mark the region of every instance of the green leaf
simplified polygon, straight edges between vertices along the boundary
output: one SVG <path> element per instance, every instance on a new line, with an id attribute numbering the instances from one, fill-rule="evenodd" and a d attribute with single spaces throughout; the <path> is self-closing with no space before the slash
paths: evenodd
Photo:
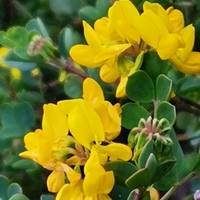
<path id="1" fill-rule="evenodd" d="M 22 189 L 20 185 L 16 183 L 11 183 L 13 184 L 10 184 L 7 191 L 8 197 L 9 198 L 11 198 L 13 195 L 18 194 L 22 194 Z"/>
<path id="2" fill-rule="evenodd" d="M 127 199 L 129 194 L 131 191 L 131 189 L 126 186 L 118 185 L 115 184 L 113 188 L 112 187 L 112 191 L 109 193 L 109 197 L 110 195 L 111 199 L 116 200 L 125 200 Z"/>
<path id="3" fill-rule="evenodd" d="M 48 33 L 43 23 L 40 18 L 35 18 L 37 19 L 33 19 L 28 22 L 25 28 L 29 31 L 34 31 L 34 30 L 38 32 L 41 36 L 45 38 L 49 37 Z"/>
<path id="4" fill-rule="evenodd" d="M 177 85 L 178 90 L 177 92 L 181 94 L 183 94 L 191 92 L 199 91 L 200 89 L 200 78 L 197 76 L 192 75 L 188 75 L 186 76 L 179 81 Z"/>
<path id="5" fill-rule="evenodd" d="M 144 60 L 141 69 L 145 71 L 152 79 L 155 84 L 157 78 L 160 74 L 164 74 L 167 75 L 167 73 L 172 66 L 170 62 L 166 60 L 161 60 L 157 53 L 152 51 L 148 51 L 150 52 L 144 54 Z"/>
<path id="6" fill-rule="evenodd" d="M 66 79 L 64 83 L 64 91 L 68 97 L 73 98 L 78 98 L 82 97 L 82 85 L 83 81 L 78 75 L 72 74 L 68 74 Z"/>
<path id="7" fill-rule="evenodd" d="M 138 167 L 141 169 L 145 167 L 147 159 L 149 158 L 150 153 L 154 153 L 154 145 L 152 140 L 149 140 L 144 146 L 142 150 L 138 159 Z"/>
<path id="8" fill-rule="evenodd" d="M 5 176 L 1 175 L 0 176 L 0 198 L 3 200 L 7 200 L 7 189 L 9 185 L 9 181 Z"/>
<path id="9" fill-rule="evenodd" d="M 151 185 L 152 183 L 152 178 L 153 174 L 150 168 L 144 168 L 139 170 L 131 176 L 126 180 L 126 185 L 133 190 L 141 187 L 147 187 Z"/>
<path id="10" fill-rule="evenodd" d="M 122 126 L 128 129 L 132 129 L 132 128 L 137 126 L 141 118 L 147 119 L 149 116 L 150 115 L 148 111 L 143 107 L 135 103 L 126 103 L 126 104 L 122 106 Z"/>
<path id="11" fill-rule="evenodd" d="M 15 50 L 10 50 L 8 54 L 6 55 L 5 60 L 6 64 L 9 66 L 11 66 L 23 71 L 29 71 L 36 67 L 37 64 L 35 62 L 27 60 L 24 60 L 24 56 L 26 55 L 22 55 L 18 52 L 13 51 Z M 19 54 L 16 54 L 17 53 Z M 23 57 L 20 57 L 21 56 Z"/>
<path id="12" fill-rule="evenodd" d="M 118 185 L 124 185 L 127 178 L 131 176 L 131 175 L 137 171 L 137 170 L 136 166 L 129 162 L 119 161 L 115 161 L 113 162 L 107 163 L 104 167 L 106 171 L 113 171 L 113 172 L 115 176 L 115 183 Z"/>
<path id="13" fill-rule="evenodd" d="M 69 55 L 69 51 L 71 47 L 79 43 L 80 43 L 84 42 L 81 40 L 83 40 L 80 34 L 72 29 L 73 28 L 66 28 L 64 29 L 60 32 L 58 40 L 59 50 L 61 54 L 64 58 L 67 58 Z"/>
<path id="14" fill-rule="evenodd" d="M 29 104 L 25 102 L 24 103 L 10 104 L 5 104 L 1 106 L 0 115 L 0 120 L 2 125 L 2 129 L 0 131 L 0 138 L 4 139 L 7 138 L 12 138 L 23 137 L 25 133 L 31 130 L 35 123 L 35 117 L 33 109 L 30 104 Z"/>
<path id="15" fill-rule="evenodd" d="M 42 195 L 40 198 L 40 200 L 54 200 L 56 198 L 52 195 Z"/>
<path id="16" fill-rule="evenodd" d="M 53 0 L 50 0 L 50 7 L 55 14 L 58 15 L 71 15 L 75 13 L 79 10 L 82 5 L 83 7 L 83 2 L 79 0 L 55 0 L 57 1 Z"/>
<path id="17" fill-rule="evenodd" d="M 107 16 L 108 10 L 111 5 L 111 1 L 107 0 L 97 0 L 96 3 L 96 8 L 99 12 L 101 17 L 106 16 Z"/>
<path id="18" fill-rule="evenodd" d="M 8 199 L 11 200 L 28 200 L 30 199 L 25 196 L 26 195 L 20 194 L 16 194 L 10 198 Z"/>
<path id="19" fill-rule="evenodd" d="M 153 182 L 158 181 L 162 177 L 168 173 L 174 166 L 176 162 L 176 160 L 165 160 L 156 167 L 155 168 L 155 173 L 153 177 Z"/>
<path id="20" fill-rule="evenodd" d="M 37 165 L 34 161 L 26 159 L 22 159 L 16 162 L 12 165 L 13 168 L 23 170 L 25 171 L 30 170 L 34 170 L 38 168 L 38 163 Z"/>
<path id="21" fill-rule="evenodd" d="M 100 18 L 100 14 L 98 10 L 94 7 L 87 5 L 89 6 L 86 6 L 80 9 L 79 14 L 82 20 L 84 20 L 91 25 L 93 25 L 95 21 L 99 18 Z"/>
<path id="22" fill-rule="evenodd" d="M 2 31 L 0 31 L 0 44 L 3 46 L 10 47 L 11 48 L 15 46 L 15 42 L 8 38 L 7 37 L 6 32 Z"/>
<path id="23" fill-rule="evenodd" d="M 14 42 L 16 46 L 27 46 L 29 41 L 28 40 L 28 33 L 26 29 L 22 27 L 14 27 L 10 28 L 7 32 L 7 36 L 6 34 L 7 38 L 8 38 Z"/>
<path id="24" fill-rule="evenodd" d="M 159 181 L 156 182 L 155 187 L 159 190 L 167 190 L 181 179 L 181 177 L 183 177 L 185 169 L 185 160 L 183 152 L 179 143 L 177 139 L 176 134 L 173 129 L 170 132 L 170 138 L 172 139 L 173 143 L 172 149 L 172 153 L 165 157 L 166 160 L 176 160 L 176 162 L 170 171 L 165 175 L 161 177 L 160 177 Z"/>
<path id="25" fill-rule="evenodd" d="M 152 174 L 154 170 L 158 164 L 157 160 L 154 154 L 152 153 L 151 152 L 146 162 L 145 167 L 149 168 L 152 170 Z"/>
<path id="26" fill-rule="evenodd" d="M 156 118 L 160 120 L 163 118 L 167 119 L 168 121 L 171 126 L 175 123 L 176 117 L 176 111 L 174 106 L 168 102 L 166 101 L 162 101 L 164 102 L 159 103 L 156 110 Z"/>
<path id="27" fill-rule="evenodd" d="M 172 81 L 166 76 L 162 74 L 158 76 L 156 83 L 156 93 L 157 99 L 161 101 L 165 101 L 169 99 L 171 93 L 172 87 Z"/>
<path id="28" fill-rule="evenodd" d="M 133 101 L 144 103 L 152 102 L 155 97 L 155 92 L 154 85 L 152 80 L 146 72 L 139 70 L 129 77 L 128 80 L 126 88 L 126 93 L 129 99 L 130 99 Z"/>

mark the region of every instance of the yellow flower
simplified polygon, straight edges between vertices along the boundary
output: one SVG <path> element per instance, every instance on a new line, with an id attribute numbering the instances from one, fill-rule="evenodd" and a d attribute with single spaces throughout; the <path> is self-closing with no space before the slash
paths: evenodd
<path id="1" fill-rule="evenodd" d="M 70 131 L 73 136 L 78 143 L 79 143 L 90 150 L 94 147 L 97 149 L 101 163 L 104 164 L 107 162 L 108 158 L 110 158 L 110 160 L 117 160 L 119 159 L 124 160 L 128 160 L 132 157 L 132 152 L 130 148 L 126 145 L 118 143 L 111 143 L 106 146 L 102 146 L 101 143 L 105 141 L 106 143 L 104 130 L 102 122 L 98 115 L 94 110 L 92 106 L 92 105 L 85 101 L 81 101 L 73 110 L 72 109 L 68 115 L 68 122 Z"/>
<path id="2" fill-rule="evenodd" d="M 92 149 L 90 157 L 86 163 L 84 168 L 84 172 L 85 176 L 83 183 L 83 188 L 84 192 L 87 197 L 86 199 L 96 200 L 97 199 L 110 199 L 107 194 L 109 194 L 112 189 L 114 185 L 115 180 L 114 179 L 114 175 L 112 171 L 108 171 L 106 172 L 104 168 L 100 165 L 97 152 L 96 153 L 95 149 Z"/>
<path id="3" fill-rule="evenodd" d="M 121 128 L 121 122 L 120 115 L 121 111 L 119 103 L 118 103 L 113 106 L 110 102 L 105 100 L 103 92 L 101 88 L 98 83 L 94 80 L 90 78 L 88 78 L 84 80 L 83 85 L 83 100 L 81 99 L 67 100 L 60 101 L 58 102 L 58 106 L 67 114 L 69 114 L 72 109 L 78 105 L 82 105 L 84 101 L 90 104 L 92 108 L 88 108 L 91 112 L 91 116 L 90 116 L 89 112 L 87 116 L 87 110 L 86 113 L 86 118 L 91 117 L 95 111 L 95 115 L 97 114 L 101 124 L 103 127 L 103 131 L 105 135 L 103 139 L 111 140 L 115 138 L 119 135 Z M 76 111 L 73 111 L 74 115 L 76 115 Z M 82 107 L 77 108 L 82 110 Z M 88 149 L 88 144 L 87 147 Z"/>
<path id="4" fill-rule="evenodd" d="M 142 13 L 140 18 L 136 23 L 142 39 L 145 42 L 154 49 L 156 50 L 160 58 L 163 60 L 169 59 L 170 57 L 174 55 L 178 48 L 182 48 L 185 46 L 185 42 L 181 36 L 177 33 L 173 31 L 173 26 L 175 23 L 167 13 L 161 5 L 157 4 L 152 4 L 148 2 L 145 2 L 143 6 L 144 12 Z"/>
<path id="5" fill-rule="evenodd" d="M 111 199 L 108 195 L 112 189 L 114 185 L 114 175 L 112 171 L 105 171 L 105 170 L 101 165 L 99 161 L 97 152 L 96 152 L 95 148 L 92 148 L 90 156 L 84 167 L 84 173 L 85 175 L 84 180 L 78 180 L 80 181 L 73 185 L 71 183 L 67 184 L 66 184 L 61 188 L 56 197 L 56 200 L 66 200 L 64 199 L 72 200 L 76 199 L 77 200 L 95 200 L 99 199 L 106 200 L 111 200 Z"/>
<path id="6" fill-rule="evenodd" d="M 4 60 L 5 56 L 8 54 L 9 50 L 7 47 L 1 47 L 0 50 L 0 66 L 6 68 L 8 68 L 9 69 L 11 74 L 13 78 L 20 79 L 21 75 L 21 71 L 19 69 L 15 68 L 12 67 L 7 65 Z"/>
<path id="7" fill-rule="evenodd" d="M 193 26 L 192 25 L 188 25 L 188 26 L 181 30 L 180 33 L 180 34 L 184 39 L 186 43 L 185 47 L 183 48 L 178 49 L 175 55 L 173 55 L 170 59 L 171 63 L 180 71 L 187 74 L 195 74 L 200 72 L 200 53 L 192 51 L 194 43 L 195 37 L 195 31 Z"/>
<path id="8" fill-rule="evenodd" d="M 88 25 L 85 21 L 83 21 L 84 33 L 87 43 L 87 45 L 76 45 L 72 47 L 70 51 L 70 55 L 74 61 L 82 65 L 87 67 L 92 68 L 100 67 L 100 76 L 102 80 L 108 83 L 113 83 L 122 76 L 121 80 L 128 75 L 131 70 L 130 68 L 126 75 L 121 73 L 121 68 L 124 66 L 120 66 L 119 61 L 121 57 L 133 57 L 132 62 L 138 56 L 141 51 L 139 46 L 140 42 L 140 36 L 138 31 L 135 25 L 135 21 L 137 21 L 140 15 L 135 6 L 128 0 L 121 0 L 115 2 L 113 6 L 109 9 L 108 13 L 108 17 L 104 17 L 96 21 L 94 25 L 94 29 Z M 120 97 L 117 93 L 117 97 Z"/>
<path id="9" fill-rule="evenodd" d="M 74 143 L 68 135 L 68 124 L 66 115 L 54 104 L 49 104 L 44 106 L 44 113 L 42 123 L 42 130 L 38 129 L 34 132 L 30 132 L 25 136 L 24 140 L 27 151 L 20 153 L 20 157 L 31 159 L 43 166 L 45 168 L 52 171 L 47 180 L 47 186 L 49 191 L 54 192 L 58 192 L 60 188 L 64 185 L 65 179 L 65 172 L 70 182 L 75 183 L 81 178 L 81 175 L 73 170 L 73 169 L 64 163 L 65 159 L 65 155 L 74 151 L 70 148 L 66 148 L 70 145 Z M 60 150 L 60 153 L 57 151 Z"/>
<path id="10" fill-rule="evenodd" d="M 83 180 L 80 180 L 77 184 L 73 185 L 69 183 L 64 185 L 59 191 L 57 195 L 56 196 L 56 200 L 84 200 L 83 184 Z"/>

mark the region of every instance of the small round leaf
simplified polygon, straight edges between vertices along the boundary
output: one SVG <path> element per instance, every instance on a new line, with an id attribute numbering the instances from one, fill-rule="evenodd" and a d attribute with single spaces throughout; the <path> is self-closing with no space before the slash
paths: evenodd
<path id="1" fill-rule="evenodd" d="M 129 99 L 130 99 L 137 102 L 146 103 L 152 102 L 155 97 L 155 91 L 153 82 L 149 75 L 145 72 L 141 70 L 136 72 L 128 78 L 128 80 L 126 88 L 126 93 Z"/>

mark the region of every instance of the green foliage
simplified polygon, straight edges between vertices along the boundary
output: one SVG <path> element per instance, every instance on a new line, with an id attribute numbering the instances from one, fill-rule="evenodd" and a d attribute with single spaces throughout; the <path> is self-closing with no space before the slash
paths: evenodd
<path id="1" fill-rule="evenodd" d="M 22 194 L 22 189 L 20 185 L 16 183 L 10 183 L 10 181 L 4 176 L 0 175 L 0 186 L 1 184 L 0 191 L 0 198 L 3 200 L 21 200 L 19 199 L 24 200 L 29 200 L 26 196 Z"/>
<path id="2" fill-rule="evenodd" d="M 7 138 L 14 138 L 23 137 L 25 133 L 31 130 L 31 129 L 35 124 L 35 117 L 34 112 L 30 104 L 26 103 L 20 103 L 16 104 L 5 104 L 1 106 L 0 116 L 1 122 L 2 127 L 0 131 L 0 138 L 4 139 Z"/>
<path id="3" fill-rule="evenodd" d="M 127 97 L 133 101 L 145 103 L 152 102 L 155 97 L 155 91 L 153 82 L 149 75 L 143 71 L 138 71 L 129 77 L 126 88 L 126 91 Z"/>
<path id="4" fill-rule="evenodd" d="M 114 1 L 108 0 L 49 0 L 37 0 L 33 1 L 3 1 L 0 10 L 0 16 L 2 20 L 0 24 L 0 45 L 7 47 L 9 51 L 2 61 L 0 57 L 0 196 L 0 200 L 55 200 L 55 195 L 49 194 L 46 187 L 46 180 L 49 173 L 33 161 L 20 158 L 19 153 L 25 150 L 23 138 L 25 134 L 41 126 L 43 107 L 43 103 L 55 103 L 59 100 L 66 99 L 81 98 L 83 82 L 86 77 L 92 77 L 99 83 L 103 90 L 106 99 L 113 104 L 117 103 L 121 105 L 122 112 L 119 111 L 123 128 L 120 135 L 116 140 L 125 144 L 132 148 L 133 156 L 131 161 L 114 161 L 106 163 L 104 167 L 106 171 L 113 171 L 115 178 L 115 184 L 109 195 L 113 200 L 132 200 L 138 191 L 142 191 L 141 200 L 151 200 L 149 190 L 152 186 L 164 195 L 170 188 L 178 186 L 185 177 L 198 175 L 200 171 L 200 153 L 199 149 L 200 125 L 200 80 L 199 75 L 186 75 L 176 70 L 169 60 L 161 60 L 157 53 L 153 51 L 145 52 L 136 72 L 129 76 L 126 88 L 127 98 L 116 98 L 115 93 L 119 78 L 113 83 L 106 83 L 100 79 L 100 69 L 85 68 L 72 61 L 69 54 L 71 47 L 77 44 L 85 44 L 82 20 L 84 20 L 92 26 L 100 18 L 108 15 L 108 10 Z M 185 18 L 185 24 L 193 24 L 195 28 L 195 40 L 194 51 L 200 51 L 200 0 L 191 1 L 179 0 L 149 0 L 149 2 L 162 4 L 165 8 L 172 6 L 181 10 Z M 200 187 L 199 180 L 194 178 L 190 184 L 188 199 Z M 131 0 L 141 13 L 144 0 Z M 13 69 L 19 71 L 20 77 L 13 76 Z M 63 72 L 67 75 L 63 80 L 59 80 L 59 76 Z M 31 54 L 30 49 L 35 51 Z M 127 59 L 129 57 L 127 48 Z M 137 60 L 130 60 L 137 63 Z M 38 71 L 34 75 L 34 70 Z M 6 63 L 7 67 L 3 67 Z"/>
<path id="5" fill-rule="evenodd" d="M 172 80 L 171 80 L 166 76 L 162 74 L 160 75 L 159 75 L 156 81 L 156 96 L 159 101 L 165 101 L 169 99 L 170 97 L 170 96 L 172 89 Z"/>
<path id="6" fill-rule="evenodd" d="M 66 59 L 69 55 L 69 53 L 68 53 L 71 47 L 76 44 L 84 42 L 83 41 L 83 40 L 79 32 L 76 31 L 72 28 L 69 27 L 65 28 L 60 32 L 58 40 L 59 50 L 60 54 Z"/>
<path id="7" fill-rule="evenodd" d="M 122 161 L 113 161 L 115 162 L 111 162 L 107 164 L 106 164 L 104 168 L 108 171 L 112 170 L 114 172 L 116 184 L 118 185 L 122 185 L 122 186 L 124 185 L 127 178 L 131 176 L 131 175 L 137 171 L 137 170 L 136 166 L 131 163 Z"/>
<path id="8" fill-rule="evenodd" d="M 135 103 L 126 103 L 126 104 L 122 106 L 122 126 L 128 129 L 130 129 L 138 125 L 140 119 L 142 118 L 147 119 L 149 116 L 150 115 L 148 111 L 143 107 Z"/>
<path id="9" fill-rule="evenodd" d="M 83 80 L 78 76 L 73 74 L 68 74 L 65 80 L 64 85 L 64 90 L 67 96 L 69 96 L 71 98 L 81 98 L 82 96 L 82 84 Z"/>
<path id="10" fill-rule="evenodd" d="M 167 119 L 171 126 L 173 125 L 176 119 L 176 114 L 175 107 L 168 102 L 164 101 L 160 103 L 159 103 L 156 109 L 156 113 L 155 113 L 157 118 L 161 120 L 162 119 L 164 118 Z"/>
<path id="11" fill-rule="evenodd" d="M 42 195 L 40 198 L 40 200 L 54 200 L 55 199 L 53 195 Z"/>
<path id="12" fill-rule="evenodd" d="M 97 0 L 95 6 L 89 6 L 91 5 L 84 6 L 84 7 L 80 9 L 79 14 L 81 18 L 81 19 L 86 21 L 90 24 L 93 25 L 96 20 L 107 15 L 108 8 L 110 7 L 111 3 L 111 1 L 109 0 Z"/>

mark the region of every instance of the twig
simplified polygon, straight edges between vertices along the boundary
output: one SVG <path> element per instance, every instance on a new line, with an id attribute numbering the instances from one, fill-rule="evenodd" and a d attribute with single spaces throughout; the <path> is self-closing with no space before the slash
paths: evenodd
<path id="1" fill-rule="evenodd" d="M 159 200 L 168 200 L 180 187 L 181 186 L 195 176 L 200 172 L 193 171 L 190 173 L 179 182 L 170 188 L 170 190 Z"/>

